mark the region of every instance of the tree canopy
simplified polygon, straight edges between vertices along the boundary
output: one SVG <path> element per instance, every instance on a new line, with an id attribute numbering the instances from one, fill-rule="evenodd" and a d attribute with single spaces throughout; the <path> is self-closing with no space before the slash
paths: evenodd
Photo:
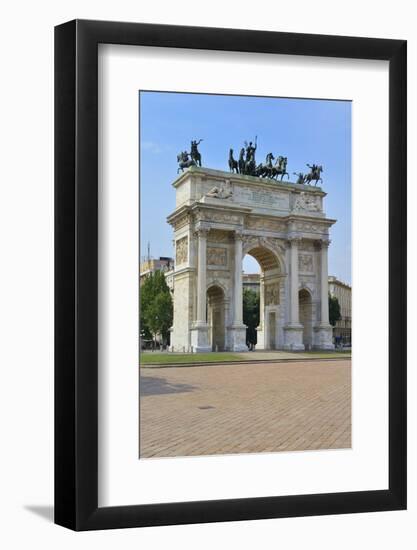
<path id="1" fill-rule="evenodd" d="M 169 335 L 169 329 L 172 325 L 173 319 L 173 307 L 171 294 L 166 282 L 165 276 L 162 271 L 156 271 L 147 277 L 141 286 L 140 291 L 140 325 L 141 333 L 147 338 L 155 338 L 157 334 L 161 334 L 163 341 L 166 342 Z"/>
<path id="2" fill-rule="evenodd" d="M 335 326 L 337 321 L 341 319 L 341 314 L 340 305 L 337 297 L 329 294 L 329 321 L 332 326 Z"/>

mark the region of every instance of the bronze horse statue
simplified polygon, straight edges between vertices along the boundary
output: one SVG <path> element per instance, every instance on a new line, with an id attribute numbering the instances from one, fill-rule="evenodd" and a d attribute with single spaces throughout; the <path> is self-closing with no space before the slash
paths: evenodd
<path id="1" fill-rule="evenodd" d="M 230 149 L 229 152 L 229 161 L 228 159 L 229 168 L 230 172 L 234 173 L 235 170 L 237 174 L 238 172 L 239 174 L 238 162 L 233 157 L 233 149 Z"/>
<path id="2" fill-rule="evenodd" d="M 287 177 L 287 179 L 289 179 L 289 175 L 287 171 L 286 170 L 288 160 L 287 157 L 281 156 L 279 156 L 276 160 L 275 164 L 272 168 L 271 178 L 274 179 L 278 179 L 279 174 L 281 176 L 280 181 L 282 181 L 285 174 Z"/>
<path id="3" fill-rule="evenodd" d="M 177 171 L 178 174 L 180 170 L 183 172 L 185 168 L 188 168 L 192 166 L 196 166 L 196 162 L 192 159 L 189 159 L 189 155 L 185 150 L 177 155 L 177 161 L 179 164 Z"/>
<path id="4" fill-rule="evenodd" d="M 256 175 L 260 177 L 269 178 L 273 177 L 272 176 L 273 165 L 272 162 L 275 158 L 273 154 L 269 152 L 266 156 L 266 161 L 263 165 L 262 163 L 257 166 L 256 171 Z"/>

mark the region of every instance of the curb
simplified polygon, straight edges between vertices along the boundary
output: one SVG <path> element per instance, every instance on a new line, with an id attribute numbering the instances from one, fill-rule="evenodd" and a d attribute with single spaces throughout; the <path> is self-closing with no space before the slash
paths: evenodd
<path id="1" fill-rule="evenodd" d="M 334 361 L 351 360 L 351 357 L 335 357 L 331 358 L 307 358 L 303 359 L 299 358 L 277 359 L 249 360 L 234 361 L 210 362 L 180 363 L 170 363 L 164 364 L 160 363 L 140 365 L 140 368 L 159 368 L 182 367 L 216 366 L 225 365 L 243 365 L 247 364 L 278 363 L 306 362 L 329 361 Z"/>

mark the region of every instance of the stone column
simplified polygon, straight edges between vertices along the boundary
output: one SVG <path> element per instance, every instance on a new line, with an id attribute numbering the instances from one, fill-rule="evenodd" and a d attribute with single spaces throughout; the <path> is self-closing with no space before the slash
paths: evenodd
<path id="1" fill-rule="evenodd" d="M 206 315 L 206 273 L 207 263 L 206 259 L 207 247 L 207 237 L 208 229 L 200 229 L 198 232 L 198 255 L 197 278 L 197 323 L 204 324 L 207 322 Z"/>
<path id="2" fill-rule="evenodd" d="M 329 325 L 329 318 L 328 295 L 328 249 L 330 242 L 329 240 L 323 240 L 321 243 L 321 325 Z"/>
<path id="3" fill-rule="evenodd" d="M 332 327 L 329 323 L 328 298 L 328 248 L 331 241 L 325 239 L 318 243 L 320 247 L 321 266 L 320 281 L 320 296 L 321 308 L 320 323 L 314 328 L 314 347 L 318 349 L 323 349 L 327 350 L 334 349 L 333 338 L 333 331 Z"/>
<path id="4" fill-rule="evenodd" d="M 207 284 L 206 280 L 207 278 L 206 272 L 207 266 L 206 256 L 207 248 L 207 236 L 208 230 L 205 228 L 201 228 L 197 231 L 198 241 L 197 276 L 196 286 L 197 292 L 197 297 L 196 320 L 191 329 L 191 344 L 195 352 L 206 352 L 211 351 L 209 340 L 206 310 L 207 306 L 206 304 L 207 296 L 206 288 Z"/>
<path id="5" fill-rule="evenodd" d="M 248 349 L 246 343 L 246 327 L 243 323 L 243 307 L 242 274 L 243 238 L 241 232 L 237 231 L 235 233 L 234 260 L 233 297 L 234 295 L 233 324 L 230 330 L 230 347 L 232 351 L 247 351 Z"/>
<path id="6" fill-rule="evenodd" d="M 264 279 L 264 275 L 263 271 L 260 275 L 260 311 L 259 324 L 257 328 L 256 327 L 257 333 L 257 340 L 256 349 L 258 350 L 265 349 L 265 317 L 264 294 L 265 288 Z"/>
<path id="7" fill-rule="evenodd" d="M 242 275 L 242 234 L 235 232 L 235 261 L 234 284 L 234 325 L 237 326 L 242 325 L 243 311 L 243 301 L 242 284 L 243 286 Z"/>
<path id="8" fill-rule="evenodd" d="M 290 256 L 289 260 L 290 266 L 290 303 L 289 322 L 284 328 L 284 348 L 290 350 L 304 350 L 303 337 L 303 327 L 299 322 L 299 288 L 298 265 L 298 249 L 300 238 L 298 237 L 290 237 L 288 242 L 290 247 Z"/>
<path id="9" fill-rule="evenodd" d="M 290 260 L 291 266 L 290 268 L 291 274 L 290 282 L 291 294 L 290 324 L 295 325 L 299 325 L 299 293 L 298 262 L 298 251 L 299 239 L 290 239 Z"/>

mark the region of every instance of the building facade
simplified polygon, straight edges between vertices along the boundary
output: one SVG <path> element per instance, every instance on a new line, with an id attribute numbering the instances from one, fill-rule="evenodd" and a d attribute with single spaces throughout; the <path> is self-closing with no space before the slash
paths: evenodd
<path id="1" fill-rule="evenodd" d="M 328 310 L 328 263 L 329 229 L 336 221 L 327 218 L 323 209 L 323 200 L 326 195 L 319 187 L 286 183 L 192 166 L 173 182 L 176 193 L 176 208 L 167 220 L 173 228 L 175 253 L 174 286 L 174 319 L 171 336 L 171 345 L 174 349 L 200 351 L 223 350 L 246 351 L 246 328 L 243 324 L 242 290 L 243 286 L 242 260 L 246 253 L 252 255 L 261 266 L 260 287 L 260 318 L 257 349 L 333 349 L 332 328 L 329 323 Z"/>
<path id="2" fill-rule="evenodd" d="M 253 291 L 259 294 L 260 290 L 260 274 L 258 273 L 243 273 L 242 277 L 243 287 L 244 289 L 248 289 Z"/>
<path id="3" fill-rule="evenodd" d="M 173 258 L 167 257 L 160 257 L 155 259 L 154 258 L 150 258 L 143 260 L 140 264 L 140 284 L 142 284 L 146 277 L 153 273 L 157 271 L 162 271 L 167 274 L 169 272 L 174 269 L 174 262 Z"/>
<path id="4" fill-rule="evenodd" d="M 329 293 L 337 298 L 340 306 L 341 319 L 337 321 L 333 331 L 335 341 L 340 342 L 346 345 L 351 345 L 351 324 L 352 290 L 351 286 L 339 280 L 334 276 L 329 276 Z"/>

